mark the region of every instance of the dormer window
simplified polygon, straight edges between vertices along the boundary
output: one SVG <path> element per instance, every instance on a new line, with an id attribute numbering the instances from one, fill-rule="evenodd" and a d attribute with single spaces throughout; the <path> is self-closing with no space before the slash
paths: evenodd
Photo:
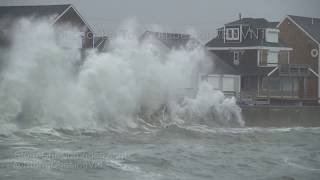
<path id="1" fill-rule="evenodd" d="M 281 32 L 277 29 L 266 29 L 266 35 L 265 33 L 266 38 L 266 42 L 277 43 L 279 42 L 279 32 Z"/>
<path id="2" fill-rule="evenodd" d="M 223 29 L 219 29 L 218 32 L 218 39 L 224 39 L 224 34 Z"/>
<path id="3" fill-rule="evenodd" d="M 226 40 L 239 40 L 240 38 L 239 28 L 227 28 L 226 31 L 227 32 L 226 35 Z"/>

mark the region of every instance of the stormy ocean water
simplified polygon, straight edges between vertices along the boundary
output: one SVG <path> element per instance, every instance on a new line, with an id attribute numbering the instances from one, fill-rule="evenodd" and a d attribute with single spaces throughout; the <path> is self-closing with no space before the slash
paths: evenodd
<path id="1" fill-rule="evenodd" d="M 258 180 L 291 180 L 295 179 L 318 180 L 320 175 L 319 129 L 306 129 L 302 128 L 284 129 L 254 129 L 244 128 L 240 129 L 210 128 L 198 126 L 188 127 L 171 126 L 164 129 L 160 129 L 149 132 L 123 133 L 96 131 L 74 131 L 47 129 L 35 129 L 15 133 L 15 136 L 0 138 L 1 144 L 0 150 L 1 154 L 0 167 L 1 179 L 110 179 L 175 179 L 179 180 L 186 179 L 217 179 L 230 180 L 234 179 L 245 180 L 249 179 Z"/>
<path id="2" fill-rule="evenodd" d="M 203 49 L 192 44 L 186 48 L 167 51 L 163 51 L 152 38 L 144 42 L 139 41 L 138 36 L 120 36 L 112 39 L 109 53 L 88 52 L 86 59 L 82 62 L 79 50 L 81 43 L 81 33 L 76 29 L 68 26 L 54 27 L 44 20 L 22 19 L 15 24 L 10 31 L 11 48 L 1 50 L 0 97 L 0 179 L 147 179 L 209 179 L 230 180 L 234 179 L 281 180 L 308 179 L 318 180 L 320 176 L 320 146 L 319 142 L 320 128 L 247 128 L 241 114 L 241 109 L 237 106 L 234 98 L 227 98 L 220 92 L 214 90 L 208 83 L 197 83 L 198 71 L 204 71 L 210 64 Z M 127 30 L 127 34 L 135 35 L 134 25 L 127 23 L 120 28 Z M 196 95 L 183 97 L 184 90 L 198 87 Z"/>

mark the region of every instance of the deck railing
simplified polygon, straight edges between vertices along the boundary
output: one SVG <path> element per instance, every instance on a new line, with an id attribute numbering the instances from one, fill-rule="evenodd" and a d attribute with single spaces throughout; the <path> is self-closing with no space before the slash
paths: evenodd
<path id="1" fill-rule="evenodd" d="M 272 101 L 278 102 L 289 103 L 308 104 L 312 103 L 316 103 L 320 101 L 320 98 L 308 97 L 299 97 L 297 93 L 291 94 L 290 92 L 282 91 L 283 92 L 278 91 L 278 92 L 267 91 L 263 93 L 262 92 L 258 93 L 259 92 L 244 92 L 240 93 L 238 100 L 241 104 L 256 105 L 267 105 L 271 104 Z"/>
<path id="2" fill-rule="evenodd" d="M 279 64 L 279 75 L 284 76 L 302 76 L 300 77 L 309 76 L 310 74 L 310 70 L 309 72 L 310 65 L 304 64 Z"/>

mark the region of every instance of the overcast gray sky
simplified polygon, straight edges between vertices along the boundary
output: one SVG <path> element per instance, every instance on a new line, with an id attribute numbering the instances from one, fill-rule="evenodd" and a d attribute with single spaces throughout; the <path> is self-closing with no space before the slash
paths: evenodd
<path id="1" fill-rule="evenodd" d="M 286 14 L 315 17 L 320 17 L 320 0 L 0 0 L 0 5 L 14 5 L 37 4 L 53 4 L 70 3 L 74 4 L 81 13 L 95 28 L 98 33 L 112 33 L 116 28 L 124 19 L 133 17 L 139 22 L 141 29 L 147 29 L 154 26 L 158 27 L 163 27 L 163 31 L 181 32 L 185 32 L 191 28 L 202 34 L 214 33 L 217 28 L 230 21 L 236 20 L 240 11 L 243 17 L 264 17 L 271 21 L 280 21 Z"/>

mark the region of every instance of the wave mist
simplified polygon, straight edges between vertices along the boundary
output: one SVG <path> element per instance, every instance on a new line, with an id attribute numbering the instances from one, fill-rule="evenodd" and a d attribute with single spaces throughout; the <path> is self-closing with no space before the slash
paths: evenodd
<path id="1" fill-rule="evenodd" d="M 201 47 L 172 50 L 164 54 L 160 47 L 150 41 L 140 42 L 138 36 L 125 37 L 121 36 L 114 38 L 111 42 L 109 53 L 98 53 L 92 50 L 88 52 L 86 59 L 82 63 L 80 50 L 81 44 L 81 34 L 77 29 L 65 26 L 55 27 L 43 20 L 23 19 L 16 23 L 10 34 L 12 43 L 9 49 L 2 49 L 1 59 L 3 66 L 0 73 L 0 122 L 3 129 L 22 129 L 38 127 L 76 129 L 110 129 L 120 131 L 126 131 L 130 129 L 144 129 L 152 127 L 160 128 L 172 124 L 207 124 L 215 126 L 243 126 L 240 108 L 236 106 L 234 99 L 225 98 L 221 92 L 214 92 L 209 84 L 201 83 L 195 97 L 180 98 L 186 88 L 196 88 L 197 72 L 200 64 L 207 59 L 205 52 Z"/>

